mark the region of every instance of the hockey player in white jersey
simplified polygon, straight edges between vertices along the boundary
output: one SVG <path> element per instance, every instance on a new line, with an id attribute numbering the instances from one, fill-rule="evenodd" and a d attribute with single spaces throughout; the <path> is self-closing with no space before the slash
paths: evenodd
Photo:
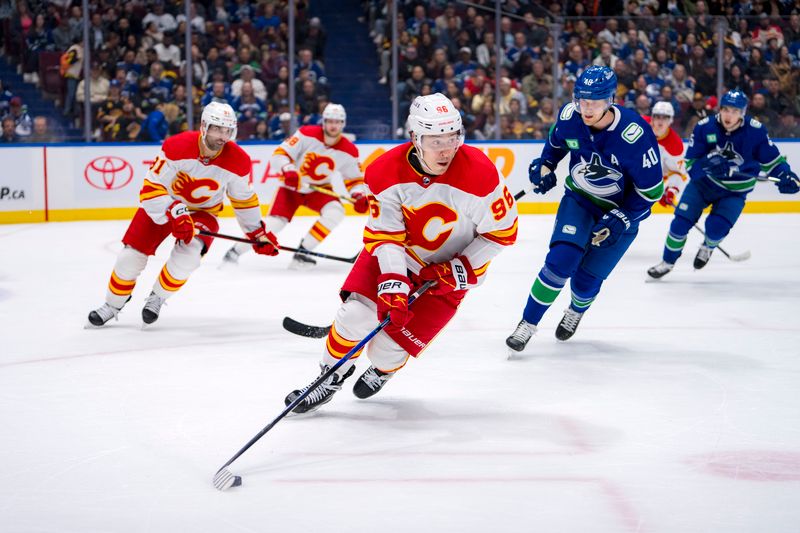
<path id="1" fill-rule="evenodd" d="M 661 101 L 654 105 L 650 117 L 646 116 L 642 117 L 651 125 L 658 141 L 664 185 L 664 193 L 658 203 L 665 207 L 673 207 L 688 177 L 685 164 L 683 142 L 680 136 L 671 126 L 674 119 L 674 107 L 668 102 Z"/>
<path id="2" fill-rule="evenodd" d="M 271 160 L 271 167 L 281 169 L 284 181 L 277 191 L 266 220 L 266 227 L 270 231 L 278 234 L 290 221 L 302 205 L 321 215 L 302 240 L 291 264 L 293 268 L 312 266 L 317 262 L 302 251 L 315 249 L 344 218 L 345 212 L 342 202 L 333 191 L 332 180 L 334 173 L 339 172 L 353 201 L 354 210 L 358 213 L 366 213 L 368 208 L 366 191 L 355 145 L 342 135 L 346 122 L 346 113 L 344 107 L 338 104 L 329 103 L 323 111 L 323 124 L 302 127 L 275 150 Z M 240 255 L 251 248 L 246 244 L 236 244 L 224 256 L 225 263 L 237 263 Z"/>
<path id="3" fill-rule="evenodd" d="M 91 326 L 101 327 L 116 316 L 130 299 L 138 277 L 144 269 L 149 257 L 170 234 L 176 239 L 171 252 L 142 308 L 142 319 L 146 325 L 157 321 L 163 303 L 184 285 L 211 245 L 214 238 L 196 234 L 199 229 L 216 232 L 218 228 L 217 214 L 223 209 L 223 196 L 227 194 L 242 229 L 250 239 L 265 243 L 252 246 L 258 254 L 277 255 L 277 239 L 266 230 L 260 216 L 260 201 L 249 183 L 251 159 L 234 141 L 237 129 L 236 115 L 229 104 L 211 102 L 202 111 L 200 131 L 187 131 L 169 138 L 163 143 L 161 151 L 147 172 L 140 193 L 140 205 L 122 240 L 124 246 L 117 258 L 108 284 L 105 304 L 89 313 L 88 319 Z"/>
<path id="4" fill-rule="evenodd" d="M 416 98 L 412 104 L 408 123 L 412 141 L 393 148 L 376 159 L 367 169 L 365 178 L 370 194 L 370 214 L 364 232 L 364 248 L 339 292 L 343 301 L 331 327 L 320 365 L 324 374 L 388 316 L 391 322 L 365 346 L 371 364 L 356 382 L 352 392 L 360 399 L 376 394 L 410 357 L 418 357 L 453 317 L 467 291 L 482 283 L 490 261 L 507 246 L 515 242 L 517 231 L 517 211 L 515 202 L 494 165 L 481 150 L 463 144 L 464 135 L 460 115 L 447 96 L 438 93 Z M 356 353 L 298 404 L 294 412 L 311 412 L 328 401 L 354 371 Z M 409 295 L 429 279 L 438 282 L 409 306 Z M 305 389 L 292 391 L 285 399 L 287 405 L 303 393 Z"/>

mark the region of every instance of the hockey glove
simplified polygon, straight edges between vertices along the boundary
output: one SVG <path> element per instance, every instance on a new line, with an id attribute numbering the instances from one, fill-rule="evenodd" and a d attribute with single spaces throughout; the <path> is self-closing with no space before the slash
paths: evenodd
<path id="1" fill-rule="evenodd" d="M 556 177 L 552 169 L 540 158 L 536 158 L 531 163 L 529 167 L 529 179 L 533 186 L 533 192 L 539 194 L 544 194 L 556 186 Z"/>
<path id="2" fill-rule="evenodd" d="M 458 255 L 450 261 L 428 265 L 422 268 L 419 274 L 420 278 L 427 281 L 436 279 L 437 283 L 428 291 L 434 294 L 444 294 L 452 292 L 456 290 L 467 290 L 468 286 L 477 284 L 477 278 L 475 273 L 466 257 Z"/>
<path id="3" fill-rule="evenodd" d="M 166 214 L 171 225 L 171 231 L 173 236 L 178 240 L 183 242 L 188 245 L 194 236 L 194 222 L 189 213 L 187 206 L 181 202 L 176 200 L 168 208 Z"/>
<path id="4" fill-rule="evenodd" d="M 284 183 L 286 187 L 297 190 L 300 184 L 300 180 L 298 172 L 293 164 L 286 164 L 282 169 L 284 179 Z"/>
<path id="5" fill-rule="evenodd" d="M 275 256 L 279 253 L 277 246 L 278 245 L 276 236 L 271 232 L 267 232 L 263 222 L 261 222 L 261 226 L 255 230 L 245 233 L 249 240 L 263 242 L 263 244 L 252 244 L 255 253 L 264 255 Z"/>
<path id="6" fill-rule="evenodd" d="M 623 209 L 613 209 L 603 215 L 603 216 L 592 228 L 592 234 L 591 245 L 601 248 L 605 248 L 611 246 L 616 243 L 624 232 L 630 228 L 631 223 L 628 215 Z"/>
<path id="7" fill-rule="evenodd" d="M 781 164 L 775 169 L 774 176 L 780 180 L 776 184 L 780 193 L 785 194 L 794 194 L 800 192 L 800 180 L 796 174 L 792 172 L 789 166 L 784 164 Z"/>
<path id="8" fill-rule="evenodd" d="M 711 178 L 719 180 L 725 179 L 729 177 L 733 166 L 731 162 L 725 158 L 717 154 L 708 156 L 700 162 L 703 173 Z"/>
<path id="9" fill-rule="evenodd" d="M 659 199 L 659 204 L 665 207 L 675 206 L 676 204 L 678 188 L 673 186 L 666 187 L 662 196 L 660 200 Z"/>
<path id="10" fill-rule="evenodd" d="M 390 273 L 388 274 L 382 274 L 378 276 L 377 299 L 377 313 L 379 321 L 383 321 L 388 315 L 390 322 L 386 329 L 390 329 L 400 330 L 410 320 L 413 315 L 408 308 L 408 296 L 410 291 L 411 285 L 410 279 L 406 276 L 400 274 Z"/>
<path id="11" fill-rule="evenodd" d="M 352 194 L 353 204 L 354 210 L 358 213 L 362 214 L 366 213 L 369 209 L 368 197 L 365 194 L 358 192 Z"/>

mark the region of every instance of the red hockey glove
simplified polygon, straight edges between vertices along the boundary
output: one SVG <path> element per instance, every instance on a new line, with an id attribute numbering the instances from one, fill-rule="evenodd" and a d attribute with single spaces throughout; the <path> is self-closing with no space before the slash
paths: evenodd
<path id="1" fill-rule="evenodd" d="M 428 265 L 422 268 L 419 275 L 423 280 L 436 280 L 437 284 L 430 289 L 431 294 L 445 294 L 457 290 L 466 290 L 469 285 L 475 285 L 478 281 L 475 273 L 466 257 L 458 255 L 450 261 Z"/>
<path id="2" fill-rule="evenodd" d="M 299 186 L 300 182 L 299 175 L 295 167 L 291 164 L 286 164 L 282 169 L 284 179 L 284 183 L 286 187 L 297 190 Z"/>
<path id="3" fill-rule="evenodd" d="M 386 329 L 400 329 L 410 320 L 413 315 L 408 308 L 408 296 L 410 291 L 411 285 L 410 279 L 406 276 L 399 274 L 389 273 L 391 274 L 382 274 L 378 277 L 377 298 L 377 313 L 379 321 L 383 321 L 388 315 L 390 322 Z"/>
<path id="4" fill-rule="evenodd" d="M 278 255 L 279 251 L 277 247 L 278 244 L 276 236 L 271 232 L 266 232 L 265 227 L 263 222 L 261 222 L 261 226 L 255 230 L 246 233 L 248 239 L 265 243 L 263 244 L 253 245 L 254 251 L 258 254 L 273 256 Z"/>
<path id="5" fill-rule="evenodd" d="M 674 186 L 670 186 L 665 189 L 663 194 L 660 200 L 659 199 L 659 204 L 665 207 L 674 207 L 676 204 L 678 188 Z"/>
<path id="6" fill-rule="evenodd" d="M 362 214 L 366 213 L 369 209 L 369 205 L 367 196 L 365 194 L 358 192 L 352 194 L 353 204 L 354 210 L 358 213 Z"/>
<path id="7" fill-rule="evenodd" d="M 181 202 L 176 200 L 168 208 L 166 214 L 171 225 L 171 232 L 176 239 L 183 242 L 188 245 L 191 241 L 195 233 L 193 220 L 189 213 L 187 206 Z"/>

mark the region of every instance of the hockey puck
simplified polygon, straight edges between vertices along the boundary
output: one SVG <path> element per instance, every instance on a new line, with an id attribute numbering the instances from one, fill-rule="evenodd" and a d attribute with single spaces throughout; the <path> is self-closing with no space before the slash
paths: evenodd
<path id="1" fill-rule="evenodd" d="M 237 487 L 242 485 L 242 480 L 241 476 L 235 476 L 234 480 L 231 486 L 232 487 Z"/>

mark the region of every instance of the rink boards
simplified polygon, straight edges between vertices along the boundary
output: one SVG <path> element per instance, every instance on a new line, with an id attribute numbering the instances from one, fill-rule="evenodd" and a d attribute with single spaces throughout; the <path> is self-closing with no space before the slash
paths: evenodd
<path id="1" fill-rule="evenodd" d="M 122 144 L 58 144 L 0 147 L 0 223 L 119 219 L 129 218 L 137 207 L 139 190 L 146 172 L 159 150 L 159 145 L 150 143 Z M 543 142 L 538 141 L 469 142 L 485 152 L 506 179 L 512 192 L 519 192 L 527 182 L 527 169 L 530 161 L 541 153 Z M 277 143 L 244 143 L 243 147 L 252 158 L 251 180 L 266 212 L 279 182 L 279 173 L 272 168 L 269 161 Z M 800 195 L 792 196 L 780 195 L 773 184 L 763 183 L 749 195 L 745 213 L 781 213 L 800 212 Z M 563 188 L 557 187 L 544 196 L 528 195 L 519 204 L 520 213 L 555 213 Z M 364 169 L 376 158 L 396 144 L 391 142 L 356 142 Z M 795 171 L 800 170 L 800 142 L 792 140 L 774 141 Z M 559 166 L 557 173 L 561 179 L 567 172 L 567 158 Z M 344 192 L 340 179 L 334 179 L 336 190 Z M 654 212 L 667 212 L 664 208 L 656 205 Z M 231 214 L 227 205 L 224 214 Z"/>

